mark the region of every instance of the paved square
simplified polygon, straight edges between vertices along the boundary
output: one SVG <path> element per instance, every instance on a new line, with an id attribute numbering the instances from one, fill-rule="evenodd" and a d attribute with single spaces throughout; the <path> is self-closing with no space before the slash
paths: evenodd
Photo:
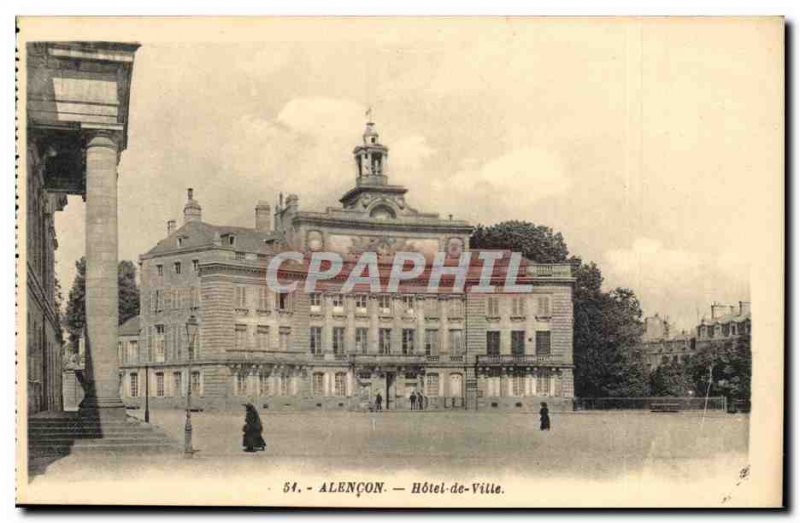
<path id="1" fill-rule="evenodd" d="M 316 411 L 312 412 L 278 413 L 260 411 L 268 450 L 253 454 L 242 452 L 241 443 L 245 413 L 214 412 L 193 412 L 194 446 L 200 451 L 190 464 L 176 456 L 99 458 L 105 471 L 114 476 L 114 463 L 120 463 L 119 473 L 129 476 L 139 468 L 164 465 L 167 473 L 175 466 L 189 466 L 204 472 L 214 470 L 216 474 L 236 473 L 239 467 L 268 470 L 280 465 L 326 473 L 335 473 L 344 469 L 369 471 L 410 470 L 437 472 L 444 470 L 472 473 L 490 470 L 529 476 L 577 475 L 602 479 L 656 465 L 679 476 L 695 477 L 703 472 L 703 464 L 723 460 L 738 460 L 746 464 L 749 416 L 711 412 L 703 419 L 701 412 L 662 414 L 639 411 L 553 413 L 551 432 L 538 431 L 538 415 L 506 412 L 399 412 L 365 413 Z M 84 456 L 69 456 L 49 466 L 43 477 L 78 479 L 96 474 L 97 467 L 81 467 L 79 460 L 92 460 Z M 151 412 L 151 422 L 163 428 L 178 441 L 183 441 L 184 411 L 162 410 Z"/>

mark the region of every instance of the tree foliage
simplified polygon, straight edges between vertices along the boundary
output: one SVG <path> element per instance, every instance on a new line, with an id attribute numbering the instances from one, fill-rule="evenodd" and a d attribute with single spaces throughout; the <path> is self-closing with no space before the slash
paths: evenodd
<path id="1" fill-rule="evenodd" d="M 585 397 L 622 396 L 642 396 L 648 393 L 648 377 L 643 365 L 633 354 L 642 332 L 641 307 L 633 291 L 620 288 L 607 292 L 602 289 L 603 278 L 601 270 L 594 262 L 584 263 L 582 259 L 570 254 L 563 236 L 548 227 L 522 221 L 509 221 L 490 226 L 478 226 L 470 241 L 471 248 L 480 249 L 506 249 L 519 252 L 528 259 L 540 263 L 571 263 L 576 281 L 574 296 L 574 350 L 576 395 Z"/>
<path id="2" fill-rule="evenodd" d="M 650 375 L 650 395 L 655 396 L 688 396 L 696 393 L 695 389 L 687 373 L 685 363 L 670 362 L 657 367 Z"/>
<path id="3" fill-rule="evenodd" d="M 85 306 L 86 262 L 82 256 L 76 263 L 76 275 L 69 293 L 67 306 L 65 314 L 65 328 L 69 335 L 70 344 L 76 344 L 83 332 L 86 323 Z M 120 324 L 139 314 L 139 290 L 136 280 L 136 267 L 134 263 L 124 259 L 118 266 L 118 285 L 119 291 L 118 308 Z"/>
<path id="4" fill-rule="evenodd" d="M 123 323 L 129 319 L 138 315 L 140 311 L 140 292 L 136 280 L 136 267 L 134 263 L 128 260 L 124 260 L 119 263 L 118 269 L 119 307 L 119 324 Z"/>
<path id="5" fill-rule="evenodd" d="M 752 359 L 750 335 L 740 336 L 737 340 L 716 344 L 711 347 L 699 351 L 686 361 L 684 371 L 697 396 L 724 396 L 737 399 L 749 399 L 751 391 Z M 711 386 L 709 390 L 709 381 Z"/>
<path id="6" fill-rule="evenodd" d="M 558 263 L 566 261 L 568 254 L 567 246 L 561 234 L 553 232 L 552 228 L 522 221 L 505 221 L 490 227 L 478 225 L 469 241 L 473 248 L 492 249 L 510 249 L 520 253 L 525 257 L 537 263 Z"/>

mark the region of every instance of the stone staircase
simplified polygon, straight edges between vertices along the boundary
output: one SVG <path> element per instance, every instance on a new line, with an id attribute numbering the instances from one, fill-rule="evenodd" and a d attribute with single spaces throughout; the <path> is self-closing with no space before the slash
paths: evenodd
<path id="1" fill-rule="evenodd" d="M 63 412 L 32 416 L 28 418 L 28 448 L 30 457 L 64 456 L 72 454 L 132 454 L 155 453 L 181 453 L 182 447 L 161 429 L 131 417 L 120 418 L 119 420 L 105 420 L 101 423 L 96 419 L 83 418 L 76 413 Z"/>

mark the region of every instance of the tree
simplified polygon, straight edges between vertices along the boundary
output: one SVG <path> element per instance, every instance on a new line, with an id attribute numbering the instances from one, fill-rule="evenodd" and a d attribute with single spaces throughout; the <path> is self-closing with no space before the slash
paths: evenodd
<path id="1" fill-rule="evenodd" d="M 129 319 L 138 315 L 140 311 L 140 294 L 138 286 L 136 282 L 136 267 L 132 261 L 124 260 L 119 263 L 119 276 L 118 280 L 119 290 L 119 324 L 123 323 Z"/>
<path id="2" fill-rule="evenodd" d="M 711 396 L 724 396 L 730 399 L 749 399 L 751 391 L 752 357 L 750 335 L 745 335 L 736 340 L 717 344 L 703 348 L 687 360 L 685 367 L 686 374 L 697 396 L 704 397 L 707 393 Z M 709 388 L 709 377 L 711 387 Z"/>
<path id="3" fill-rule="evenodd" d="M 85 295 L 86 265 L 85 258 L 81 257 L 76 263 L 76 275 L 69 296 L 65 316 L 65 327 L 69 335 L 69 342 L 75 346 L 82 334 L 86 323 L 85 308 Z M 120 324 L 139 314 L 139 290 L 136 280 L 136 265 L 130 261 L 124 260 L 118 264 L 118 286 L 119 290 L 118 309 Z"/>
<path id="4" fill-rule="evenodd" d="M 574 350 L 576 395 L 586 397 L 621 396 L 641 396 L 647 394 L 648 384 L 647 373 L 642 362 L 633 354 L 642 333 L 641 306 L 632 290 L 619 288 L 607 293 L 602 290 L 603 277 L 600 269 L 594 262 L 584 263 L 580 257 L 571 256 L 563 236 L 548 227 L 522 221 L 506 221 L 493 226 L 478 226 L 470 241 L 471 248 L 480 249 L 506 249 L 519 252 L 527 258 L 538 263 L 571 263 L 576 281 L 574 296 Z"/>
<path id="5" fill-rule="evenodd" d="M 522 254 L 526 258 L 538 263 L 559 263 L 567 260 L 568 252 L 567 246 L 561 234 L 553 232 L 551 228 L 544 226 L 538 226 L 529 222 L 519 221 L 506 221 L 490 227 L 478 225 L 470 239 L 470 245 L 475 248 L 490 249 L 511 249 Z"/>
<path id="6" fill-rule="evenodd" d="M 69 335 L 69 341 L 72 346 L 76 347 L 85 325 L 85 281 L 86 269 L 85 258 L 81 257 L 75 264 L 76 268 L 76 275 L 69 293 L 67 306 L 65 314 L 65 327 Z"/>
<path id="7" fill-rule="evenodd" d="M 646 396 L 648 392 L 647 373 L 642 362 L 634 353 L 641 335 L 641 307 L 632 290 L 618 288 L 610 292 L 604 292 L 598 289 L 592 295 L 575 297 L 575 325 L 574 346 L 576 395 L 583 397 L 635 397 Z M 600 270 L 594 266 L 585 268 L 592 285 L 597 285 L 596 281 Z"/>
<path id="8" fill-rule="evenodd" d="M 688 396 L 694 389 L 693 385 L 687 374 L 685 363 L 670 362 L 660 366 L 651 373 L 649 378 L 651 395 L 656 396 Z"/>

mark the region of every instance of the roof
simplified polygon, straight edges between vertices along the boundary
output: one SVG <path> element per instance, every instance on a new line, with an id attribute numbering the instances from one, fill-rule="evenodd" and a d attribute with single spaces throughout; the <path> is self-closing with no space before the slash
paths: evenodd
<path id="1" fill-rule="evenodd" d="M 701 325 L 707 325 L 724 324 L 734 322 L 740 322 L 751 319 L 751 315 L 750 311 L 746 311 L 748 312 L 742 313 L 728 314 L 712 319 L 704 317 L 701 321 Z"/>
<path id="2" fill-rule="evenodd" d="M 138 336 L 140 331 L 140 318 L 138 315 L 129 319 L 118 327 L 118 336 Z"/>
<path id="3" fill-rule="evenodd" d="M 273 251 L 271 246 L 274 241 L 281 238 L 280 234 L 270 231 L 260 231 L 253 228 L 230 226 L 220 226 L 198 221 L 190 221 L 157 243 L 155 247 L 146 252 L 144 256 L 151 256 L 163 254 L 172 254 L 185 250 L 191 250 L 206 246 L 210 247 L 227 235 L 234 235 L 236 244 L 232 246 L 223 242 L 218 246 L 244 252 L 269 253 Z M 183 238 L 181 246 L 177 244 L 177 237 Z"/>

